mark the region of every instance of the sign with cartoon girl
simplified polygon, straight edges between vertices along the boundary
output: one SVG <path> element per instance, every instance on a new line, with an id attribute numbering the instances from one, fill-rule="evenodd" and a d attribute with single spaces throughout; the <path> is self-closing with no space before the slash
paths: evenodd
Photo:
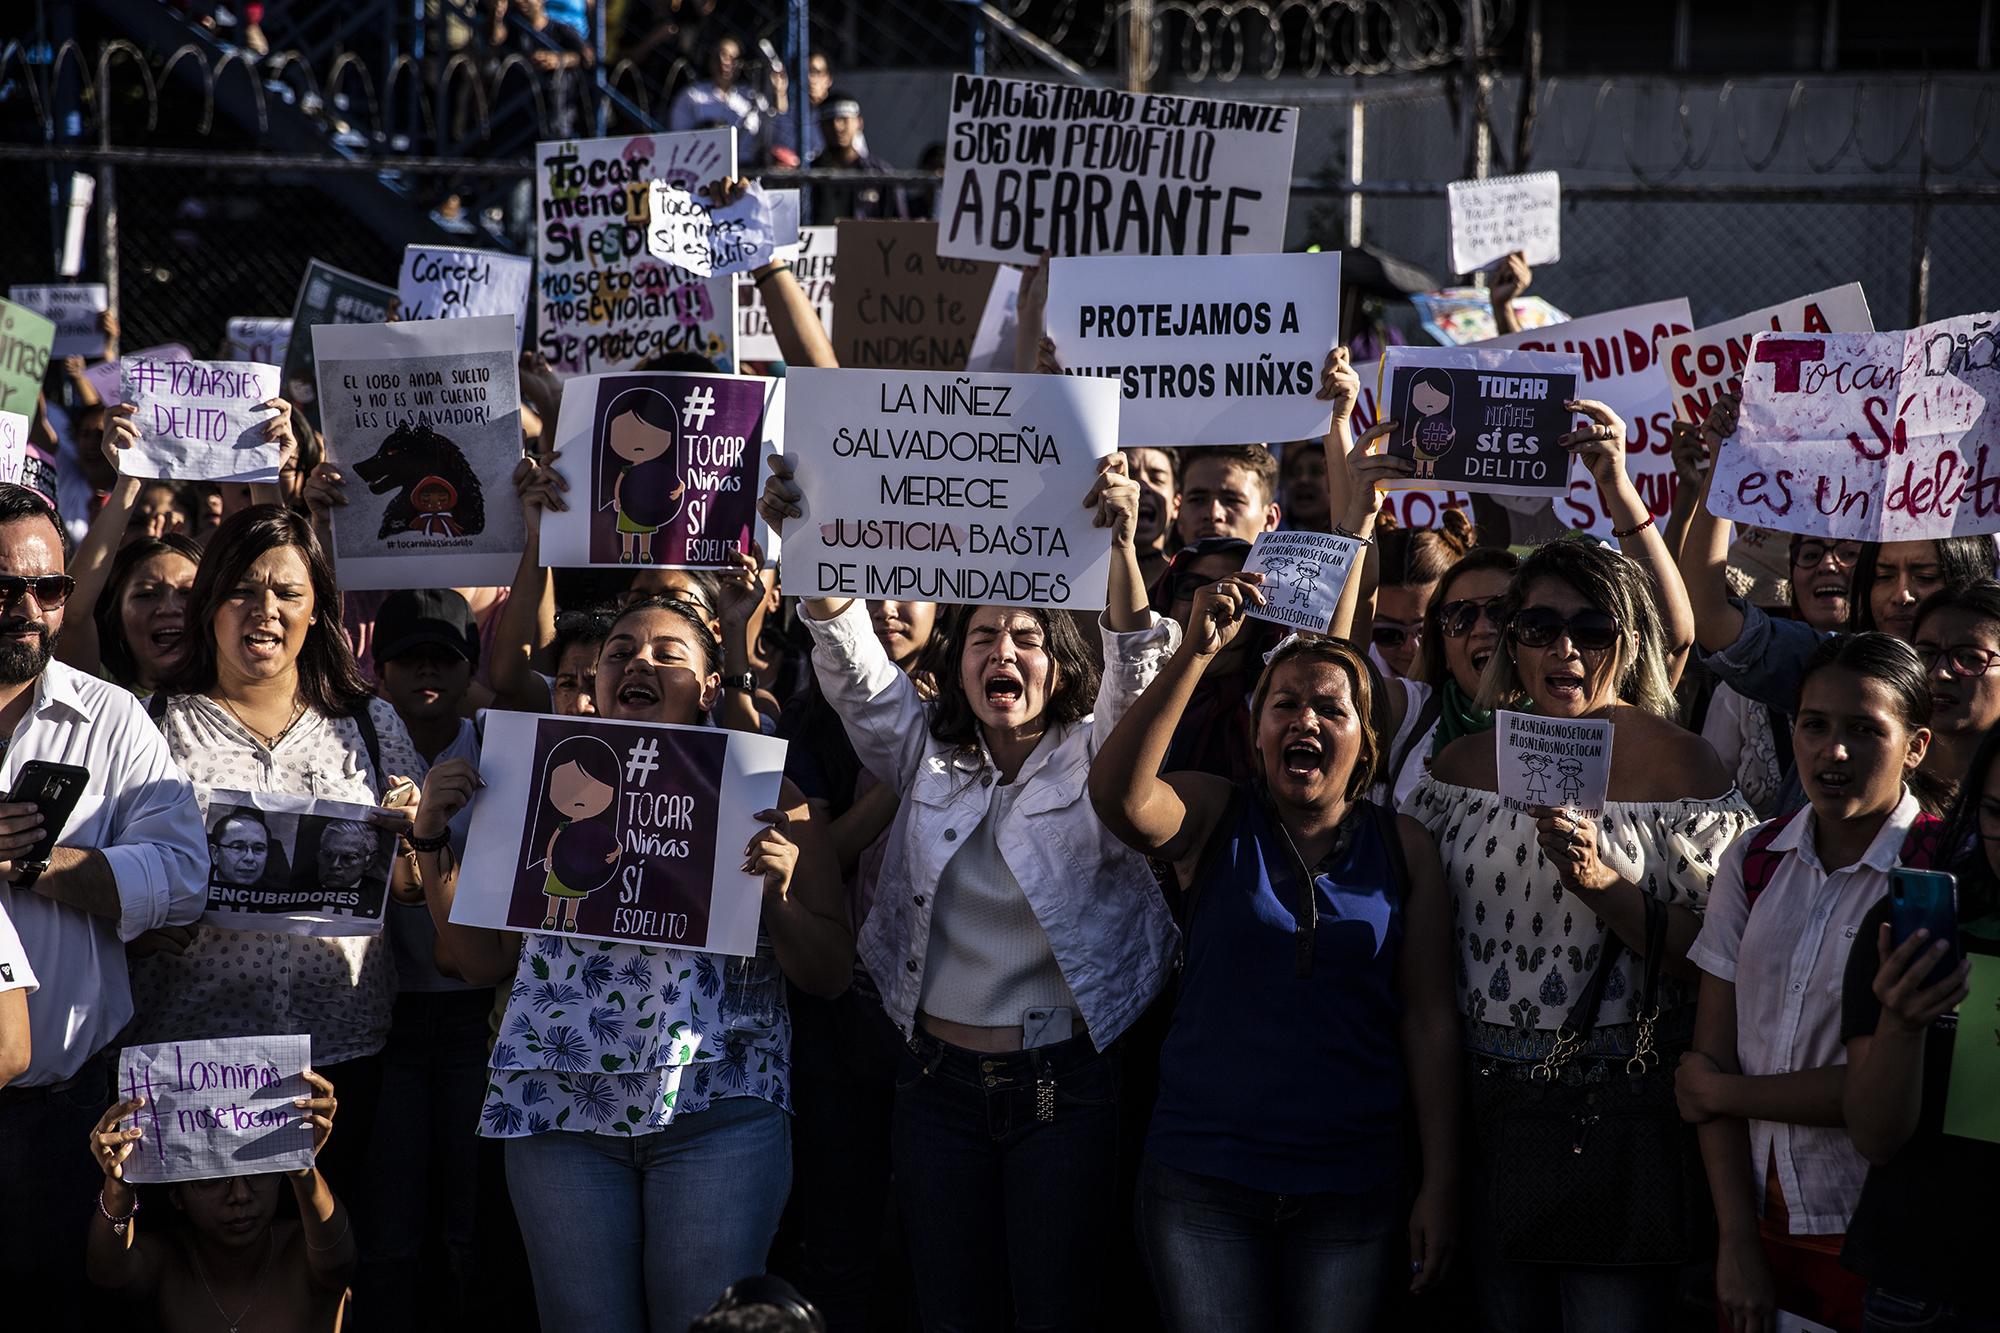
<path id="1" fill-rule="evenodd" d="M 1504 495 L 1554 497 L 1566 493 L 1572 460 L 1559 441 L 1572 429 L 1573 415 L 1566 404 L 1577 398 L 1583 363 L 1580 354 L 1485 349 L 1475 346 L 1447 349 L 1392 347 L 1385 351 L 1377 397 L 1396 426 L 1387 443 L 1386 453 L 1411 459 L 1416 465 L 1412 478 L 1383 484 L 1385 489 L 1446 487 Z"/>
<path id="2" fill-rule="evenodd" d="M 732 557 L 756 544 L 769 562 L 776 560 L 776 541 L 754 510 L 764 455 L 782 451 L 783 379 L 690 372 L 651 372 L 576 377 L 565 384 L 555 443 L 565 462 L 589 468 L 589 502 L 543 515 L 542 559 L 550 567 L 641 565 L 692 569 L 732 567 Z"/>
<path id="3" fill-rule="evenodd" d="M 488 713 L 479 766 L 482 780 L 452 915 L 455 921 L 507 930 L 557 932 L 592 939 L 747 955 L 755 952 L 763 888 L 726 850 L 745 846 L 760 826 L 750 815 L 776 802 L 786 746 L 782 740 L 711 728 L 493 712 Z"/>

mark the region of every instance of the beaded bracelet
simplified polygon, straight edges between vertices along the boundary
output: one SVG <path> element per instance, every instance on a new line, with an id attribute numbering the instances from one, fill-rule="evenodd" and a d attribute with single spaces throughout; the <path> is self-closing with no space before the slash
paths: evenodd
<path id="1" fill-rule="evenodd" d="M 116 1216 L 109 1212 L 104 1199 L 104 1188 L 101 1186 L 97 1202 L 100 1212 L 111 1225 L 115 1236 L 123 1238 L 127 1231 L 140 1206 L 139 1199 L 135 1191 L 130 1211 L 122 1217 Z"/>

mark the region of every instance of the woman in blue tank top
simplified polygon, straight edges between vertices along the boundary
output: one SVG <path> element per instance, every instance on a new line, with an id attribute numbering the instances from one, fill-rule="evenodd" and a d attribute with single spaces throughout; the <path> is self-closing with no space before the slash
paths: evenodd
<path id="1" fill-rule="evenodd" d="M 1169 1330 L 1369 1330 L 1377 1324 L 1395 1279 L 1422 1290 L 1441 1276 L 1453 1243 L 1459 1089 L 1447 898 L 1437 853 L 1419 825 L 1361 799 L 1376 777 L 1380 746 L 1371 729 L 1367 664 L 1343 641 L 1292 636 L 1272 654 L 1252 696 L 1256 779 L 1247 790 L 1205 773 L 1157 771 L 1203 666 L 1238 634 L 1250 605 L 1263 603 L 1259 574 L 1243 573 L 1198 592 L 1184 644 L 1105 742 L 1090 770 L 1090 797 L 1105 826 L 1134 849 L 1172 864 L 1182 893 L 1183 963 L 1138 1190 L 1138 1231 Z M 1400 1129 L 1406 1106 L 1414 1111 L 1422 1150 L 1420 1180 L 1406 1181 Z M 1407 1228 L 1408 1256 L 1395 1241 Z"/>

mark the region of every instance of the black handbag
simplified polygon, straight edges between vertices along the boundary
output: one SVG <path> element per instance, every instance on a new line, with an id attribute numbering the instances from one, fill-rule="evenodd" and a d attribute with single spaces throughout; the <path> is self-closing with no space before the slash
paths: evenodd
<path id="1" fill-rule="evenodd" d="M 1555 1047 L 1523 1077 L 1504 1069 L 1484 1068 L 1471 1080 L 1475 1128 L 1483 1162 L 1474 1187 L 1485 1190 L 1484 1207 L 1502 1259 L 1513 1262 L 1612 1266 L 1686 1263 L 1697 1257 L 1706 1202 L 1697 1142 L 1675 1107 L 1673 1079 L 1678 1052 L 1663 1052 L 1656 1043 L 1659 981 L 1668 917 L 1666 906 L 1647 894 L 1645 967 L 1635 1048 L 1630 1058 L 1579 1057 L 1595 1027 L 1606 986 L 1625 944 L 1612 932 L 1591 978 L 1558 1031 Z"/>

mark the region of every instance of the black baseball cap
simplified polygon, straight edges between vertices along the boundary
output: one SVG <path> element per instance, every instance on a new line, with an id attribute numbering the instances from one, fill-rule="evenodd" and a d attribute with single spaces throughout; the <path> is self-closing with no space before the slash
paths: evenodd
<path id="1" fill-rule="evenodd" d="M 416 648 L 429 645 L 441 647 L 476 665 L 479 654 L 479 631 L 465 597 L 451 589 L 396 590 L 386 597 L 376 615 L 372 656 L 379 663 L 392 661 Z"/>

